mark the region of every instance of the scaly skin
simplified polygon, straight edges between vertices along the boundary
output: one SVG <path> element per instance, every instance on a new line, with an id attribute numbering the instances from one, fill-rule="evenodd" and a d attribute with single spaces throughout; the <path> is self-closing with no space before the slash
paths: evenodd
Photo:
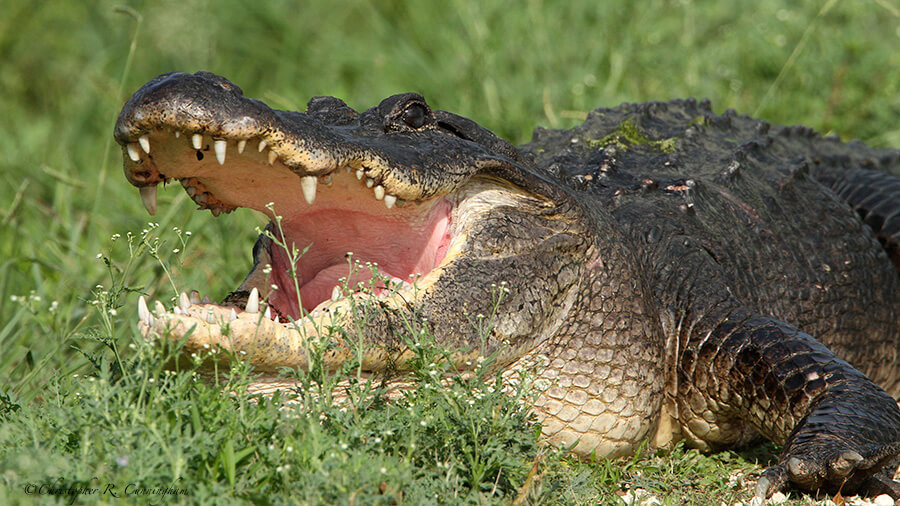
<path id="1" fill-rule="evenodd" d="M 306 367 L 309 344 L 325 338 L 329 325 L 352 329 L 352 342 L 332 332 L 324 360 L 331 368 L 360 356 L 365 371 L 403 369 L 408 352 L 401 335 L 424 325 L 462 370 L 477 357 L 492 353 L 509 382 L 527 369 L 540 393 L 533 407 L 547 442 L 570 445 L 577 454 L 627 455 L 646 439 L 661 447 L 680 439 L 707 450 L 743 444 L 761 435 L 785 446 L 779 464 L 765 471 L 756 492 L 765 497 L 786 486 L 900 496 L 900 486 L 888 475 L 900 448 L 900 413 L 892 396 L 900 395 L 897 353 L 900 337 L 900 187 L 898 153 L 820 137 L 807 129 L 778 127 L 731 113 L 716 117 L 707 104 L 690 101 L 628 105 L 592 112 L 583 126 L 567 131 L 536 130 L 533 142 L 517 149 L 466 118 L 430 109 L 418 94 L 397 95 L 360 114 L 330 96 L 312 99 L 306 113 L 273 111 L 221 77 L 202 73 L 161 75 L 136 92 L 123 109 L 116 127 L 129 182 L 139 187 L 147 209 L 154 213 L 156 184 L 178 178 L 199 205 L 217 215 L 241 206 L 284 217 L 281 229 L 273 222 L 254 248 L 254 266 L 242 284 L 220 306 L 183 296 L 176 312 L 157 306 L 153 315 L 141 299 L 139 327 L 147 338 L 186 339 L 185 353 L 217 347 L 233 350 L 262 372 L 257 388 L 267 392 L 287 385 L 275 373 L 280 366 Z M 418 276 L 418 282 L 370 296 L 355 292 L 353 274 L 338 265 L 346 250 L 400 281 Z M 287 272 L 291 262 L 275 243 L 281 239 L 311 249 L 298 265 L 301 302 Z M 493 315 L 487 333 L 477 331 L 482 315 Z M 258 305 L 259 296 L 269 303 L 266 315 Z"/>

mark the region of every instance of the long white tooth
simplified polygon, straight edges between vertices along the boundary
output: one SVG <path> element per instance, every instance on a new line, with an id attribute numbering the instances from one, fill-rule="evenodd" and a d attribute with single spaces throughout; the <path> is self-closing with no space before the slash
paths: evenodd
<path id="1" fill-rule="evenodd" d="M 181 292 L 179 296 L 179 307 L 187 313 L 191 306 L 191 302 L 188 296 L 185 292 Z"/>
<path id="2" fill-rule="evenodd" d="M 245 148 L 247 143 L 247 139 L 242 139 L 238 141 L 237 145 L 237 149 L 239 154 L 242 154 Z"/>
<path id="3" fill-rule="evenodd" d="M 264 317 L 267 319 L 271 319 L 271 311 L 269 307 L 267 306 L 264 313 Z"/>
<path id="4" fill-rule="evenodd" d="M 379 185 L 376 185 L 373 190 L 376 200 L 381 200 L 383 199 L 385 195 L 385 191 L 383 186 Z"/>
<path id="5" fill-rule="evenodd" d="M 276 160 L 277 160 L 277 155 L 274 151 L 270 150 L 268 154 L 268 161 L 269 165 L 273 165 Z"/>
<path id="6" fill-rule="evenodd" d="M 332 290 L 331 299 L 333 302 L 339 300 L 342 294 L 341 288 L 340 285 L 335 285 Z"/>
<path id="7" fill-rule="evenodd" d="M 374 180 L 371 178 L 367 178 L 365 183 L 367 187 L 368 188 L 372 188 L 374 185 Z"/>
<path id="8" fill-rule="evenodd" d="M 265 140 L 261 140 L 259 143 L 258 148 L 258 152 L 260 152 L 264 151 L 267 146 L 267 142 Z"/>
<path id="9" fill-rule="evenodd" d="M 155 215 L 157 208 L 157 185 L 155 184 L 151 186 L 144 186 L 139 189 L 142 201 L 145 208 L 150 215 Z"/>
<path id="10" fill-rule="evenodd" d="M 176 305 L 173 309 L 173 314 L 180 315 L 185 314 L 185 312 L 181 310 L 181 308 L 177 306 Z"/>
<path id="11" fill-rule="evenodd" d="M 175 138 L 180 138 L 181 132 L 179 130 L 175 130 L 174 133 Z"/>
<path id="12" fill-rule="evenodd" d="M 146 134 L 139 137 L 139 143 L 141 147 L 144 151 L 145 152 L 149 154 L 150 152 L 150 145 L 149 136 Z"/>
<path id="13" fill-rule="evenodd" d="M 251 291 L 249 295 L 248 300 L 245 307 L 245 312 L 250 313 L 258 313 L 259 309 L 259 296 L 257 288 L 254 287 Z"/>
<path id="14" fill-rule="evenodd" d="M 220 165 L 224 165 L 226 157 L 226 153 L 227 141 L 223 139 L 214 140 L 214 149 L 217 160 Z"/>
<path id="15" fill-rule="evenodd" d="M 276 323 L 280 323 L 279 317 L 276 315 L 273 320 L 275 324 Z"/>
<path id="16" fill-rule="evenodd" d="M 148 326 L 154 326 L 156 320 L 153 316 L 152 314 L 148 314 L 146 322 Z"/>
<path id="17" fill-rule="evenodd" d="M 193 134 L 191 139 L 192 145 L 194 149 L 198 150 L 202 149 L 202 145 L 203 137 L 201 134 Z"/>
<path id="18" fill-rule="evenodd" d="M 388 194 L 384 196 L 384 202 L 387 208 L 389 209 L 393 207 L 397 200 L 397 197 L 393 195 Z"/>
<path id="19" fill-rule="evenodd" d="M 200 304 L 201 302 L 199 291 L 195 290 L 191 290 L 189 294 L 189 299 L 192 304 Z"/>
<path id="20" fill-rule="evenodd" d="M 139 319 L 149 325 L 149 319 L 151 316 L 149 309 L 147 305 L 145 297 L 141 295 L 138 302 L 138 309 Z"/>
<path id="21" fill-rule="evenodd" d="M 126 144 L 126 150 L 130 159 L 134 162 L 140 161 L 140 153 L 137 144 L 133 143 Z"/>
<path id="22" fill-rule="evenodd" d="M 235 310 L 233 309 L 235 308 L 231 308 L 229 316 L 229 322 L 231 322 L 237 319 L 237 315 Z"/>
<path id="23" fill-rule="evenodd" d="M 317 181 L 317 177 L 313 176 L 306 176 L 300 178 L 301 187 L 303 195 L 305 200 L 308 204 L 312 205 L 315 200 L 316 195 Z"/>
<path id="24" fill-rule="evenodd" d="M 214 311 L 211 310 L 207 312 L 206 319 L 207 322 L 213 324 L 211 323 L 216 323 L 216 316 Z"/>
<path id="25" fill-rule="evenodd" d="M 362 179 L 364 175 L 364 171 L 361 169 L 357 169 L 355 173 L 356 176 L 358 180 L 362 180 Z"/>
<path id="26" fill-rule="evenodd" d="M 155 306 L 154 312 L 156 316 L 161 318 L 162 317 L 166 314 L 166 310 L 164 305 L 159 301 L 158 300 L 154 302 L 154 306 Z"/>

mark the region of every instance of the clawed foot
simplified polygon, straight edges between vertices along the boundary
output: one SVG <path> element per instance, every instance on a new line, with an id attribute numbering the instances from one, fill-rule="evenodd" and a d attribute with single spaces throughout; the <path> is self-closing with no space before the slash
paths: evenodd
<path id="1" fill-rule="evenodd" d="M 769 497 L 776 492 L 792 486 L 807 491 L 822 490 L 831 493 L 841 492 L 845 495 L 856 494 L 867 496 L 887 494 L 896 499 L 900 498 L 900 484 L 892 479 L 895 466 L 884 467 L 900 454 L 900 442 L 886 445 L 869 447 L 865 452 L 848 449 L 819 449 L 803 451 L 799 449 L 786 449 L 780 463 L 765 470 L 757 483 L 755 495 L 763 499 Z"/>

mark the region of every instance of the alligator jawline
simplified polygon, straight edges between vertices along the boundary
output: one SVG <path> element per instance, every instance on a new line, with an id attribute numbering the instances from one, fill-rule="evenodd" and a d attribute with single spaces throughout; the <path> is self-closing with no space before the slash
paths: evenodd
<path id="1" fill-rule="evenodd" d="M 396 199 L 380 182 L 368 177 L 365 167 L 348 165 L 317 176 L 302 176 L 282 163 L 265 142 L 229 139 L 214 139 L 206 135 L 180 131 L 156 130 L 126 146 L 128 157 L 149 172 L 156 171 L 163 180 L 177 179 L 200 209 L 209 209 L 215 216 L 244 206 L 264 213 L 273 219 L 266 231 L 275 240 L 267 240 L 253 269 L 235 293 L 249 294 L 254 288 L 271 306 L 270 318 L 299 319 L 305 314 L 323 309 L 345 296 L 359 293 L 361 287 L 377 296 L 383 293 L 389 283 L 394 290 L 412 290 L 411 282 L 416 281 L 418 288 L 445 259 L 452 240 L 451 226 L 459 192 L 418 202 Z M 156 184 L 140 188 L 144 203 L 151 215 L 156 209 Z M 292 247 L 303 253 L 294 265 L 300 296 L 298 301 L 288 253 Z M 245 297 L 231 297 L 228 302 L 240 309 L 248 303 Z M 226 306 L 219 306 L 216 319 L 232 319 L 235 313 L 225 313 Z M 373 280 L 373 270 L 379 273 Z"/>

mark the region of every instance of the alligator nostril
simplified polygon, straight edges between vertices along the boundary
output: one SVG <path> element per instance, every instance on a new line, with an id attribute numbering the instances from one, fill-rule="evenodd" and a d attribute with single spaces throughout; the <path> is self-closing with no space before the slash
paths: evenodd
<path id="1" fill-rule="evenodd" d="M 202 151 L 198 150 L 196 152 L 196 157 L 198 161 L 202 161 L 204 157 Z"/>

